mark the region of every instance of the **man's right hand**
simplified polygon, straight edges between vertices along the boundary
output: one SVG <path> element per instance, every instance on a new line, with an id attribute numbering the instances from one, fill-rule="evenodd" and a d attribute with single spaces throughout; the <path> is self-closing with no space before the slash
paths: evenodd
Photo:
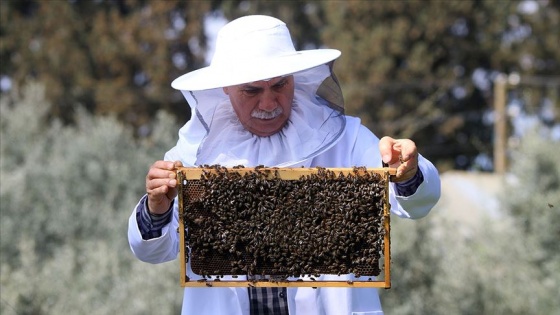
<path id="1" fill-rule="evenodd" d="M 175 168 L 184 166 L 180 161 L 156 161 L 150 168 L 146 177 L 146 190 L 148 197 L 148 208 L 150 213 L 155 214 L 163 214 L 170 208 L 171 203 L 178 194 L 176 174 Z"/>

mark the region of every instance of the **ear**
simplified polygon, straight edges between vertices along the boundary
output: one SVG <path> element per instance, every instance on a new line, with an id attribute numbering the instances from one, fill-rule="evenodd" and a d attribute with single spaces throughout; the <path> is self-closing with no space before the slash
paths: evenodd
<path id="1" fill-rule="evenodd" d="M 227 95 L 229 95 L 229 88 L 227 87 L 223 87 L 223 92 Z"/>

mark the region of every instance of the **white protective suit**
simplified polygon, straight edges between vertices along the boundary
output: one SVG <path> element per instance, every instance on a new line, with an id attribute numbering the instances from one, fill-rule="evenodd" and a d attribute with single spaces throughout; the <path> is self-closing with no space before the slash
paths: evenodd
<path id="1" fill-rule="evenodd" d="M 333 114 L 332 106 L 316 106 L 316 100 L 306 101 L 302 99 L 307 92 L 298 87 L 301 79 L 296 76 L 295 105 L 289 123 L 275 140 L 273 136 L 262 138 L 244 132 L 235 115 L 221 100 L 214 105 L 199 109 L 206 100 L 204 95 L 184 93 L 193 110 L 193 117 L 179 132 L 179 142 L 163 158 L 170 161 L 179 160 L 186 166 L 209 164 L 256 166 L 352 167 L 357 166 L 380 167 L 382 162 L 378 146 L 379 138 L 362 125 L 358 118 Z M 287 299 L 290 315 L 303 315 L 383 314 L 376 288 L 287 288 Z M 220 314 L 237 315 L 250 315 L 250 308 L 247 288 L 185 288 L 182 315 L 216 315 Z M 172 221 L 163 228 L 161 237 L 143 241 L 136 218 L 137 205 L 129 220 L 128 236 L 131 249 L 140 260 L 151 263 L 160 263 L 176 259 L 179 253 L 178 224 L 178 201 L 174 205 Z M 394 183 L 390 184 L 391 211 L 399 217 L 414 219 L 426 216 L 440 197 L 440 182 L 437 170 L 429 161 L 419 155 L 419 168 L 425 179 L 413 195 L 406 197 L 396 196 Z M 308 129 L 320 129 L 315 131 L 306 130 L 298 135 L 301 126 L 295 125 L 306 120 L 314 121 L 312 117 L 328 117 L 339 121 L 323 130 L 319 130 L 327 125 L 322 121 L 311 123 Z M 352 275 L 322 275 L 320 280 L 341 280 L 351 279 Z M 191 280 L 200 279 L 188 267 L 188 275 Z M 318 147 L 304 145 L 315 142 L 308 138 L 320 139 Z M 304 143 L 291 141 L 285 137 L 305 139 Z M 329 76 L 329 68 L 325 66 L 319 70 Z M 315 90 L 325 77 L 311 85 Z M 310 107 L 315 110 L 306 113 Z M 209 130 L 217 130 L 213 135 Z"/>

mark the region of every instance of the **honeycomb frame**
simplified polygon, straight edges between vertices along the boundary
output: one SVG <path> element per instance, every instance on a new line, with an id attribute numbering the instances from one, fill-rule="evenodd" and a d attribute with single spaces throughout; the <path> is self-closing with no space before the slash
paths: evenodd
<path id="1" fill-rule="evenodd" d="M 179 186 L 179 221 L 180 283 L 182 287 L 314 287 L 367 287 L 390 288 L 390 220 L 389 183 L 397 171 L 392 168 L 275 168 L 258 167 L 254 168 L 237 167 L 229 168 L 218 166 L 204 166 L 202 167 L 181 167 L 176 170 Z M 199 184 L 214 174 L 224 172 L 228 174 L 235 174 L 239 180 L 248 174 L 257 174 L 262 178 L 284 182 L 309 180 L 318 174 L 327 172 L 337 175 L 332 180 L 346 176 L 352 176 L 374 178 L 383 185 L 382 205 L 376 206 L 383 233 L 379 259 L 376 263 L 379 267 L 379 275 L 363 274 L 359 275 L 354 272 L 329 272 L 328 275 L 341 275 L 353 273 L 356 277 L 349 280 L 331 276 L 323 277 L 317 277 L 324 272 L 309 272 L 299 275 L 280 272 L 280 276 L 263 272 L 272 270 L 268 267 L 262 267 L 263 274 L 253 274 L 245 270 L 229 273 L 225 270 L 215 270 L 218 272 L 200 273 L 201 279 L 190 279 L 187 274 L 188 263 L 191 267 L 197 265 L 197 257 L 189 257 L 189 253 L 193 250 L 192 244 L 189 240 L 188 223 L 191 234 L 195 235 L 197 231 L 193 220 L 189 221 L 186 214 L 193 211 L 193 203 L 199 202 L 206 194 Z M 200 261 L 198 265 L 205 265 L 209 261 Z M 210 257 L 210 264 L 217 260 Z M 193 184 L 199 188 L 193 191 Z"/>

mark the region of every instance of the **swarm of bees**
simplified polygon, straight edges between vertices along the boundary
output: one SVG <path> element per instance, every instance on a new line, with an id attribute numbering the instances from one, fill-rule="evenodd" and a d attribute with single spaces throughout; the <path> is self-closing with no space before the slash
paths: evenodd
<path id="1" fill-rule="evenodd" d="M 267 275 L 279 277 L 315 277 L 320 274 L 348 274 L 374 276 L 379 275 L 384 236 L 383 215 L 386 185 L 379 174 L 359 172 L 360 168 L 355 168 L 355 172 L 347 175 L 337 174 L 329 169 L 319 168 L 317 173 L 305 176 L 297 180 L 283 180 L 273 174 L 274 170 L 257 167 L 244 174 L 219 166 L 203 166 L 209 170 L 204 172 L 200 180 L 189 181 L 181 188 L 190 195 L 184 205 L 182 220 L 186 228 L 185 244 L 190 250 L 190 262 L 192 270 L 203 277 L 230 275 Z"/>

